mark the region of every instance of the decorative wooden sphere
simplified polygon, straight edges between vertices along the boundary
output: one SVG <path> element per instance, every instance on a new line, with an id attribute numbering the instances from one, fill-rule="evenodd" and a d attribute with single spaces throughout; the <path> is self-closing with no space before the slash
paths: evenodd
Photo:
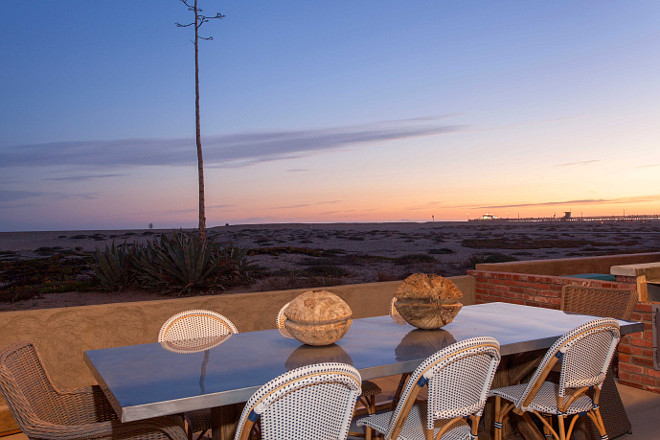
<path id="1" fill-rule="evenodd" d="M 331 292 L 320 290 L 314 290 L 303 293 L 289 303 L 284 312 L 286 319 L 284 323 L 287 330 L 296 339 L 308 345 L 319 346 L 333 344 L 344 336 L 350 327 L 352 322 L 351 318 L 352 312 L 349 306 L 339 297 Z"/>
<path id="2" fill-rule="evenodd" d="M 421 329 L 438 329 L 451 322 L 461 309 L 462 305 L 458 299 L 462 297 L 462 293 L 452 281 L 439 275 L 416 273 L 405 279 L 398 288 L 395 295 L 397 300 L 394 304 L 401 317 L 410 324 Z"/>

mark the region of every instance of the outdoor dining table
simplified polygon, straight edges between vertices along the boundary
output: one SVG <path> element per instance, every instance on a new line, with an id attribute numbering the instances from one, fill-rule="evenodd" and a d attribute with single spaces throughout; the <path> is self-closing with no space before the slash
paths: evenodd
<path id="1" fill-rule="evenodd" d="M 549 348 L 558 337 L 570 330 L 596 317 L 586 315 L 570 314 L 556 310 L 504 303 L 488 303 L 464 306 L 452 322 L 439 330 L 419 330 L 409 325 L 398 325 L 388 316 L 355 319 L 348 333 L 335 344 L 324 347 L 312 347 L 282 336 L 278 330 L 266 330 L 235 334 L 213 347 L 194 352 L 172 349 L 160 343 L 155 343 L 85 351 L 85 360 L 121 420 L 127 422 L 212 407 L 214 418 L 213 439 L 221 439 L 221 424 L 228 419 L 221 408 L 246 401 L 257 389 L 271 379 L 293 368 L 314 363 L 335 361 L 353 364 L 365 380 L 411 372 L 427 357 L 442 348 L 455 342 L 477 336 L 492 336 L 499 341 L 503 358 Z M 643 331 L 643 323 L 619 321 L 622 335 Z"/>

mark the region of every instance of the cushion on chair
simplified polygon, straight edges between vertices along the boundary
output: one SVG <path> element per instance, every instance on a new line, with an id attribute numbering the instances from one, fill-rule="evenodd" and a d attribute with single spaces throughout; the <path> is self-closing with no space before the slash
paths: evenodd
<path id="1" fill-rule="evenodd" d="M 426 405 L 419 404 L 412 407 L 404 425 L 397 440 L 426 440 L 423 429 L 426 424 Z M 392 415 L 392 411 L 368 416 L 357 421 L 358 426 L 368 426 L 380 432 L 387 432 Z M 442 440 L 464 440 L 469 438 L 470 432 L 470 428 L 466 421 L 460 421 L 457 425 L 442 436 Z M 435 422 L 434 437 L 439 431 L 448 421 L 446 420 L 439 420 Z"/>
<path id="2" fill-rule="evenodd" d="M 544 382 L 529 406 L 523 409 L 527 411 L 537 411 L 550 414 L 559 414 L 557 403 L 558 384 L 550 382 Z M 491 391 L 491 395 L 497 395 L 507 400 L 514 402 L 518 401 L 522 395 L 527 385 L 527 383 L 500 388 Z M 583 395 L 573 402 L 566 413 L 568 415 L 584 412 L 593 409 L 593 404 L 591 399 L 587 396 Z M 565 398 L 567 399 L 572 395 L 575 390 L 567 390 Z"/>
<path id="3" fill-rule="evenodd" d="M 375 383 L 367 380 L 363 380 L 361 385 L 362 389 L 361 397 L 369 397 L 377 395 L 381 393 L 382 391 L 380 387 Z"/>

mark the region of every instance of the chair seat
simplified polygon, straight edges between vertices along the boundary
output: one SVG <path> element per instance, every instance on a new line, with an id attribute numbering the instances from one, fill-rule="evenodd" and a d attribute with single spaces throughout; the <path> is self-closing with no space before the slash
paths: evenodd
<path id="1" fill-rule="evenodd" d="M 397 440 L 426 440 L 423 428 L 426 424 L 426 405 L 413 405 Z M 357 426 L 367 426 L 382 433 L 387 432 L 393 412 L 391 411 L 368 416 L 357 420 Z M 470 440 L 470 426 L 463 420 L 456 424 L 456 426 L 444 434 L 441 438 L 443 440 Z M 449 421 L 443 420 L 436 420 L 434 427 L 434 439 L 440 429 Z"/>
<path id="2" fill-rule="evenodd" d="M 187 422 L 189 426 L 190 432 L 194 433 L 204 431 L 211 428 L 212 417 L 211 416 L 211 409 L 202 409 L 200 410 L 192 411 L 184 414 L 184 417 Z"/>
<path id="3" fill-rule="evenodd" d="M 545 381 L 532 401 L 529 406 L 523 409 L 527 411 L 538 411 L 544 413 L 557 415 L 559 412 L 557 405 L 557 398 L 559 387 L 556 383 Z M 523 384 L 515 385 L 491 390 L 491 395 L 496 395 L 512 402 L 517 402 L 522 396 L 528 384 L 523 382 Z M 567 415 L 582 413 L 587 411 L 593 409 L 593 402 L 590 397 L 583 395 L 573 402 L 566 412 Z M 573 394 L 575 390 L 569 388 L 566 393 L 565 400 Z"/>
<path id="4" fill-rule="evenodd" d="M 361 397 L 371 397 L 382 393 L 382 391 L 380 387 L 375 383 L 367 380 L 363 380 L 361 385 L 362 389 Z"/>

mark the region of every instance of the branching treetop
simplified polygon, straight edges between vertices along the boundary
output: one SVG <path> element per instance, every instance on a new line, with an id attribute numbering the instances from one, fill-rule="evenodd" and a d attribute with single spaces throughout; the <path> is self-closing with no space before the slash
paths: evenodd
<path id="1" fill-rule="evenodd" d="M 187 6 L 189 11 L 193 11 L 195 14 L 195 21 L 187 24 L 175 23 L 177 27 L 189 27 L 194 25 L 197 30 L 205 23 L 213 19 L 221 19 L 226 16 L 217 11 L 216 16 L 207 16 L 200 13 L 204 11 L 202 9 L 197 7 L 196 3 L 191 5 L 189 0 L 180 0 L 183 4 Z M 213 40 L 213 36 L 207 37 L 202 37 L 198 37 L 205 40 Z"/>

